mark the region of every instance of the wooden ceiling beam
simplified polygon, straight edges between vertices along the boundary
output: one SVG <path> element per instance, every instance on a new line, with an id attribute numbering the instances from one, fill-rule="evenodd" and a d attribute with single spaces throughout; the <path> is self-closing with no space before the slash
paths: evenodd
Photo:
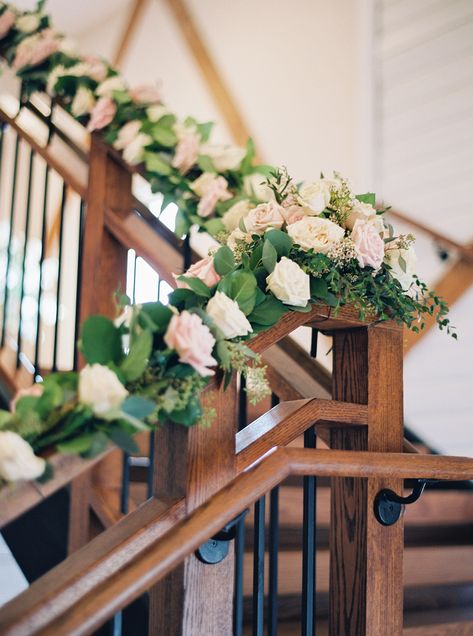
<path id="1" fill-rule="evenodd" d="M 136 31 L 149 0 L 134 0 L 130 12 L 129 17 L 126 23 L 114 55 L 112 61 L 113 66 L 120 67 L 129 50 Z"/>

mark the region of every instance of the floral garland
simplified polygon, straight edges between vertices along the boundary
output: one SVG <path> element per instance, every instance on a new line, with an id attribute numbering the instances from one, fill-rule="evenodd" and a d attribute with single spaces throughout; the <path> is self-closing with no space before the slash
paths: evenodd
<path id="1" fill-rule="evenodd" d="M 92 316 L 83 324 L 79 346 L 88 365 L 79 372 L 53 373 L 15 400 L 11 412 L 0 412 L 0 480 L 33 479 L 47 473 L 45 461 L 33 453 L 54 445 L 58 450 L 90 456 L 102 452 L 110 439 L 129 453 L 137 450 L 132 434 L 166 421 L 187 426 L 213 421 L 212 409 L 203 412 L 199 395 L 219 366 L 228 382 L 234 370 L 246 377 L 246 389 L 253 402 L 270 393 L 263 366 L 245 342 L 258 332 L 267 330 L 289 311 L 309 312 L 313 303 L 326 303 L 335 311 L 348 302 L 359 308 L 360 318 L 373 313 L 381 320 L 391 319 L 416 331 L 424 327 L 424 316 L 434 315 L 439 326 L 456 336 L 449 323 L 446 304 L 416 276 L 412 235 L 399 236 L 383 221 L 384 210 L 375 209 L 375 194 L 354 195 L 348 181 L 339 175 L 296 186 L 286 171 L 255 164 L 251 140 L 245 149 L 210 144 L 211 124 L 201 124 L 191 118 L 180 122 L 163 104 L 155 87 L 128 88 L 117 72 L 100 59 L 81 57 L 68 50 L 63 37 L 54 31 L 40 1 L 34 12 L 21 12 L 9 4 L 0 4 L 0 54 L 21 78 L 25 96 L 39 90 L 59 99 L 62 106 L 91 132 L 101 130 L 105 140 L 123 153 L 124 160 L 133 165 L 142 163 L 153 190 L 164 193 L 164 204 L 175 201 L 179 208 L 175 232 L 182 237 L 195 225 L 214 236 L 223 245 L 176 278 L 177 289 L 170 294 L 168 307 L 158 302 L 132 307 L 127 297 L 119 298 L 120 317 L 114 322 L 102 316 Z"/>

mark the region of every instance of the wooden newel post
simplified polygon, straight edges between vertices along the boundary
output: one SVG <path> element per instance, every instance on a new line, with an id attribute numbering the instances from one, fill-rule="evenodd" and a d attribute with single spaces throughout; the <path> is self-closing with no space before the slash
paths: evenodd
<path id="1" fill-rule="evenodd" d="M 82 239 L 82 256 L 79 298 L 79 320 L 81 325 L 88 316 L 98 313 L 115 318 L 114 292 L 119 288 L 124 292 L 126 279 L 127 250 L 108 233 L 105 224 L 106 209 L 111 209 L 116 212 L 125 214 L 129 213 L 132 203 L 131 174 L 125 167 L 113 159 L 105 145 L 92 135 L 89 162 L 89 172 L 85 222 Z M 89 539 L 89 499 L 92 471 L 87 471 L 70 483 L 70 498 L 68 551 L 73 552 L 87 543 Z M 79 367 L 83 365 L 83 358 L 79 356 Z"/>
<path id="2" fill-rule="evenodd" d="M 191 512 L 210 497 L 236 475 L 235 454 L 235 439 L 237 415 L 236 385 L 235 379 L 225 391 L 218 380 L 203 393 L 204 408 L 214 408 L 217 414 L 210 428 L 194 427 L 189 429 L 173 424 L 164 426 L 156 433 L 155 458 L 154 495 L 161 500 L 170 501 L 185 497 L 187 513 Z M 214 565 L 203 564 L 193 555 L 186 559 L 185 563 L 150 590 L 149 636 L 201 636 L 220 636 L 233 633 L 233 552 L 231 548 L 228 555 L 221 563 Z"/>
<path id="3" fill-rule="evenodd" d="M 403 480 L 357 479 L 332 479 L 330 553 L 330 636 L 388 635 L 400 636 L 402 631 L 403 587 L 402 573 L 403 553 L 403 518 L 391 527 L 380 526 L 373 513 L 373 500 L 379 490 L 387 487 L 402 493 Z M 331 448 L 338 449 L 402 452 L 403 439 L 403 391 L 402 378 L 403 352 L 402 329 L 389 323 L 334 333 L 333 368 L 333 398 L 368 405 L 368 427 L 334 428 L 331 432 Z"/>

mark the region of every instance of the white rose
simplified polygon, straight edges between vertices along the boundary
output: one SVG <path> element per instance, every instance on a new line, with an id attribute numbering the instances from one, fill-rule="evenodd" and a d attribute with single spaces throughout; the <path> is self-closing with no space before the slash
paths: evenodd
<path id="1" fill-rule="evenodd" d="M 46 463 L 44 459 L 35 456 L 32 448 L 26 441 L 17 434 L 11 431 L 0 431 L 0 477 L 7 481 L 15 481 L 23 479 L 29 480 L 39 478 L 44 472 Z"/>
<path id="2" fill-rule="evenodd" d="M 203 197 L 206 193 L 211 185 L 212 185 L 215 179 L 215 175 L 212 173 L 204 173 L 195 180 L 190 184 L 191 188 L 198 197 Z"/>
<path id="3" fill-rule="evenodd" d="M 331 180 L 321 179 L 315 182 L 304 184 L 301 188 L 299 194 L 303 207 L 307 207 L 314 211 L 316 214 L 320 214 L 330 203 L 331 193 L 334 182 Z"/>
<path id="4" fill-rule="evenodd" d="M 345 227 L 350 230 L 352 230 L 357 220 L 367 221 L 373 224 L 379 235 L 384 233 L 384 224 L 381 216 L 376 214 L 376 209 L 371 205 L 367 203 L 361 202 L 355 199 L 352 210 L 345 223 Z"/>
<path id="5" fill-rule="evenodd" d="M 71 107 L 71 112 L 76 118 L 91 112 L 96 102 L 93 94 L 91 90 L 82 86 L 78 88 L 78 89 L 74 97 Z"/>
<path id="6" fill-rule="evenodd" d="M 158 121 L 170 112 L 164 105 L 160 104 L 155 105 L 151 106 L 146 109 L 146 114 L 149 120 L 154 123 Z"/>
<path id="7" fill-rule="evenodd" d="M 209 300 L 206 308 L 206 312 L 212 319 L 215 324 L 222 332 L 226 339 L 231 339 L 240 336 L 244 336 L 252 332 L 252 328 L 244 313 L 240 309 L 237 302 L 231 299 L 224 293 L 217 291 L 214 297 Z"/>
<path id="8" fill-rule="evenodd" d="M 246 230 L 250 234 L 264 234 L 266 230 L 271 228 L 280 229 L 284 223 L 284 218 L 282 214 L 281 206 L 274 201 L 267 203 L 261 203 L 255 208 L 251 210 L 245 218 L 244 222 Z"/>
<path id="9" fill-rule="evenodd" d="M 120 130 L 117 138 L 113 145 L 117 149 L 123 151 L 123 159 L 131 165 L 137 165 L 143 160 L 144 154 L 144 148 L 152 142 L 152 140 L 150 136 L 140 132 L 141 124 L 140 120 L 133 120 L 126 123 Z"/>
<path id="10" fill-rule="evenodd" d="M 244 149 L 234 146 L 220 145 L 206 144 L 201 147 L 200 152 L 201 155 L 205 155 L 210 157 L 214 166 L 217 171 L 222 172 L 228 170 L 234 170 L 239 167 L 246 153 Z"/>
<path id="11" fill-rule="evenodd" d="M 408 291 L 413 282 L 417 263 L 417 257 L 414 249 L 412 246 L 407 249 L 400 249 L 394 246 L 389 248 L 389 243 L 385 253 L 385 261 L 391 268 L 391 275 L 399 281 L 404 291 Z M 401 267 L 400 259 L 404 260 Z"/>
<path id="12" fill-rule="evenodd" d="M 222 221 L 226 229 L 231 232 L 239 227 L 239 223 L 241 219 L 247 216 L 252 207 L 249 201 L 245 199 L 238 202 L 231 206 L 223 216 Z"/>
<path id="13" fill-rule="evenodd" d="M 283 303 L 294 306 L 305 307 L 310 298 L 310 276 L 302 270 L 299 265 L 290 259 L 283 256 L 276 265 L 272 273 L 266 279 L 268 289 Z"/>
<path id="14" fill-rule="evenodd" d="M 30 13 L 18 17 L 15 25 L 18 30 L 24 33 L 31 33 L 37 30 L 39 26 L 40 22 L 40 15 L 36 13 Z"/>
<path id="15" fill-rule="evenodd" d="M 78 393 L 79 401 L 90 406 L 95 414 L 100 417 L 110 411 L 119 407 L 128 394 L 128 392 L 119 380 L 116 374 L 107 367 L 99 364 L 88 365 L 81 370 L 79 377 Z"/>
<path id="16" fill-rule="evenodd" d="M 101 97 L 110 97 L 114 91 L 124 91 L 126 88 L 125 84 L 121 76 L 117 75 L 109 78 L 100 83 L 96 89 L 96 94 Z"/>
<path id="17" fill-rule="evenodd" d="M 301 247 L 303 251 L 307 251 L 312 248 L 315 253 L 321 253 L 326 254 L 331 250 L 334 245 L 342 240 L 344 236 L 344 229 L 329 220 L 319 217 L 307 216 L 292 224 L 288 225 L 287 231 L 295 243 Z"/>
<path id="18" fill-rule="evenodd" d="M 238 226 L 230 234 L 227 239 L 227 245 L 234 253 L 238 246 L 238 242 L 243 241 L 249 244 L 252 240 L 251 235 L 242 231 Z"/>
<path id="19" fill-rule="evenodd" d="M 142 123 L 138 120 L 132 120 L 123 125 L 122 128 L 119 130 L 117 138 L 113 144 L 114 148 L 118 150 L 123 150 L 131 143 L 132 143 L 140 131 Z"/>
<path id="20" fill-rule="evenodd" d="M 269 187 L 266 182 L 266 177 L 260 173 L 254 173 L 243 177 L 243 188 L 246 195 L 250 197 L 255 198 L 260 201 L 267 201 L 274 200 L 274 193 Z"/>

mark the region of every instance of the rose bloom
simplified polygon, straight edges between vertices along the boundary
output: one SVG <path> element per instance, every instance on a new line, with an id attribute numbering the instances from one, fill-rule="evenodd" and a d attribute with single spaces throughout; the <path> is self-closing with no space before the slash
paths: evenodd
<path id="1" fill-rule="evenodd" d="M 141 128 L 142 122 L 138 120 L 132 120 L 125 123 L 119 131 L 117 138 L 113 144 L 114 148 L 118 150 L 124 150 L 136 137 L 139 133 Z"/>
<path id="2" fill-rule="evenodd" d="M 126 90 L 126 86 L 123 79 L 120 75 L 116 75 L 108 78 L 103 81 L 96 89 L 96 94 L 101 97 L 110 97 L 114 91 L 122 91 Z"/>
<path id="3" fill-rule="evenodd" d="M 361 268 L 369 266 L 376 270 L 381 266 L 384 256 L 384 242 L 377 231 L 373 224 L 367 221 L 361 220 L 356 220 L 351 236 L 353 242 L 356 250 L 359 264 Z"/>
<path id="4" fill-rule="evenodd" d="M 330 202 L 332 188 L 335 182 L 332 180 L 321 179 L 315 182 L 304 184 L 300 190 L 300 198 L 304 207 L 310 208 L 314 213 L 318 214 L 322 212 Z"/>
<path id="5" fill-rule="evenodd" d="M 213 256 L 207 256 L 192 265 L 183 275 L 187 277 L 200 279 L 203 283 L 209 287 L 216 285 L 220 281 L 221 277 L 215 270 Z M 184 281 L 177 280 L 180 275 L 173 274 L 177 288 L 189 288 L 189 285 Z"/>
<path id="6" fill-rule="evenodd" d="M 376 209 L 370 204 L 355 200 L 351 211 L 345 223 L 345 228 L 352 230 L 357 220 L 369 221 L 375 228 L 379 235 L 384 233 L 384 224 L 381 216 L 376 214 Z"/>
<path id="7" fill-rule="evenodd" d="M 252 238 L 250 234 L 244 232 L 237 226 L 230 234 L 227 239 L 227 245 L 234 253 L 238 246 L 238 242 L 244 241 L 249 244 L 252 242 Z"/>
<path id="8" fill-rule="evenodd" d="M 262 203 L 248 213 L 244 220 L 245 228 L 249 234 L 264 234 L 266 230 L 271 228 L 280 229 L 284 223 L 284 219 L 281 206 L 272 201 L 268 203 Z"/>
<path id="9" fill-rule="evenodd" d="M 399 281 L 403 290 L 408 291 L 413 283 L 417 261 L 417 257 L 414 249 L 412 246 L 407 249 L 401 249 L 397 247 L 395 242 L 389 244 L 385 252 L 385 261 L 391 268 L 391 275 Z M 401 257 L 404 261 L 406 265 L 405 272 L 400 264 L 399 260 Z"/>
<path id="10" fill-rule="evenodd" d="M 35 13 L 29 13 L 19 16 L 16 22 L 16 29 L 24 33 L 31 33 L 37 30 L 39 26 L 40 22 L 40 18 L 39 14 Z"/>
<path id="11" fill-rule="evenodd" d="M 91 90 L 82 86 L 78 88 L 71 105 L 71 112 L 75 117 L 79 117 L 90 113 L 94 107 L 96 102 L 93 94 Z"/>
<path id="12" fill-rule="evenodd" d="M 18 46 L 15 58 L 12 65 L 13 69 L 17 71 L 26 66 L 36 66 L 42 62 L 58 50 L 60 45 L 60 41 L 53 30 L 48 28 L 38 33 L 24 39 Z"/>
<path id="13" fill-rule="evenodd" d="M 169 348 L 175 350 L 179 356 L 179 361 L 185 364 L 189 364 L 203 377 L 214 375 L 214 371 L 206 367 L 217 365 L 217 361 L 212 356 L 212 351 L 215 344 L 215 340 L 208 327 L 204 324 L 199 316 L 184 310 L 178 315 L 174 315 L 171 319 L 164 337 L 164 341 Z"/>
<path id="14" fill-rule="evenodd" d="M 211 173 L 203 173 L 199 178 L 194 181 L 191 185 L 192 190 L 201 198 L 198 204 L 197 211 L 198 215 L 205 218 L 212 214 L 218 201 L 224 201 L 232 198 L 232 194 L 228 190 L 228 182 L 224 177 L 215 175 Z"/>
<path id="15" fill-rule="evenodd" d="M 0 431 L 0 478 L 8 481 L 29 480 L 38 478 L 43 474 L 46 466 L 45 460 L 36 456 L 35 455 L 31 446 L 21 437 L 17 433 L 10 431 Z"/>
<path id="16" fill-rule="evenodd" d="M 84 62 L 86 72 L 83 73 L 95 81 L 99 83 L 104 81 L 107 76 L 108 71 L 107 66 L 103 61 L 98 58 L 94 56 L 90 56 L 86 55 L 81 57 L 83 64 Z"/>
<path id="17" fill-rule="evenodd" d="M 278 299 L 285 304 L 296 306 L 305 307 L 310 298 L 310 278 L 308 274 L 303 271 L 297 263 L 286 257 L 282 257 L 275 267 L 272 273 L 266 279 L 267 287 L 274 295 Z"/>
<path id="18" fill-rule="evenodd" d="M 291 205 L 289 206 L 283 206 L 281 210 L 282 215 L 287 225 L 292 224 L 300 220 L 306 216 L 311 215 L 315 212 L 309 208 L 298 205 Z"/>
<path id="19" fill-rule="evenodd" d="M 14 12 L 7 8 L 0 16 L 0 39 L 3 39 L 9 32 L 14 25 L 16 18 Z"/>
<path id="20" fill-rule="evenodd" d="M 344 229 L 329 220 L 323 218 L 311 216 L 307 216 L 302 219 L 292 224 L 288 225 L 287 232 L 296 244 L 300 246 L 303 251 L 307 251 L 312 248 L 315 253 L 320 253 L 327 254 L 335 244 L 342 240 L 344 236 Z"/>
<path id="21" fill-rule="evenodd" d="M 252 208 L 252 206 L 248 200 L 244 198 L 244 200 L 239 201 L 229 208 L 225 213 L 222 218 L 223 224 L 228 231 L 231 232 L 239 227 L 240 220 L 247 216 L 247 215 Z"/>
<path id="22" fill-rule="evenodd" d="M 140 132 L 142 123 L 138 120 L 133 120 L 126 123 L 120 130 L 117 138 L 113 145 L 117 149 L 123 151 L 123 157 L 125 161 L 131 165 L 136 165 L 143 160 L 145 147 L 153 141 L 150 136 Z"/>
<path id="23" fill-rule="evenodd" d="M 161 95 L 159 90 L 157 86 L 151 85 L 140 85 L 129 90 L 129 94 L 133 102 L 140 104 L 146 104 L 150 105 L 160 103 L 161 101 Z"/>
<path id="24" fill-rule="evenodd" d="M 109 97 L 101 97 L 96 103 L 91 113 L 91 116 L 86 129 L 91 132 L 102 129 L 111 123 L 116 113 L 116 103 Z"/>
<path id="25" fill-rule="evenodd" d="M 13 413 L 16 409 L 16 407 L 18 402 L 21 398 L 30 396 L 35 397 L 39 397 L 42 395 L 44 388 L 41 384 L 36 383 L 30 387 L 18 390 L 11 402 L 10 408 Z"/>
<path id="26" fill-rule="evenodd" d="M 174 168 L 178 169 L 181 174 L 187 173 L 197 161 L 199 153 L 200 135 L 192 131 L 186 131 L 180 138 L 176 147 L 176 151 L 171 164 Z"/>
<path id="27" fill-rule="evenodd" d="M 101 416 L 120 407 L 122 403 L 127 396 L 128 392 L 113 371 L 107 367 L 96 363 L 96 364 L 86 366 L 79 372 L 78 394 L 78 398 L 80 402 L 91 407 L 95 415 Z"/>
<path id="28" fill-rule="evenodd" d="M 235 146 L 207 144 L 201 147 L 201 152 L 200 154 L 208 156 L 211 158 L 213 165 L 217 171 L 222 172 L 229 170 L 236 170 L 240 165 L 246 153 L 246 150 Z"/>
<path id="29" fill-rule="evenodd" d="M 223 292 L 218 291 L 209 301 L 206 308 L 206 312 L 212 319 L 215 324 L 222 332 L 226 339 L 231 339 L 240 336 L 244 336 L 252 332 L 252 328 L 244 313 L 240 309 L 237 301 L 230 298 Z"/>

